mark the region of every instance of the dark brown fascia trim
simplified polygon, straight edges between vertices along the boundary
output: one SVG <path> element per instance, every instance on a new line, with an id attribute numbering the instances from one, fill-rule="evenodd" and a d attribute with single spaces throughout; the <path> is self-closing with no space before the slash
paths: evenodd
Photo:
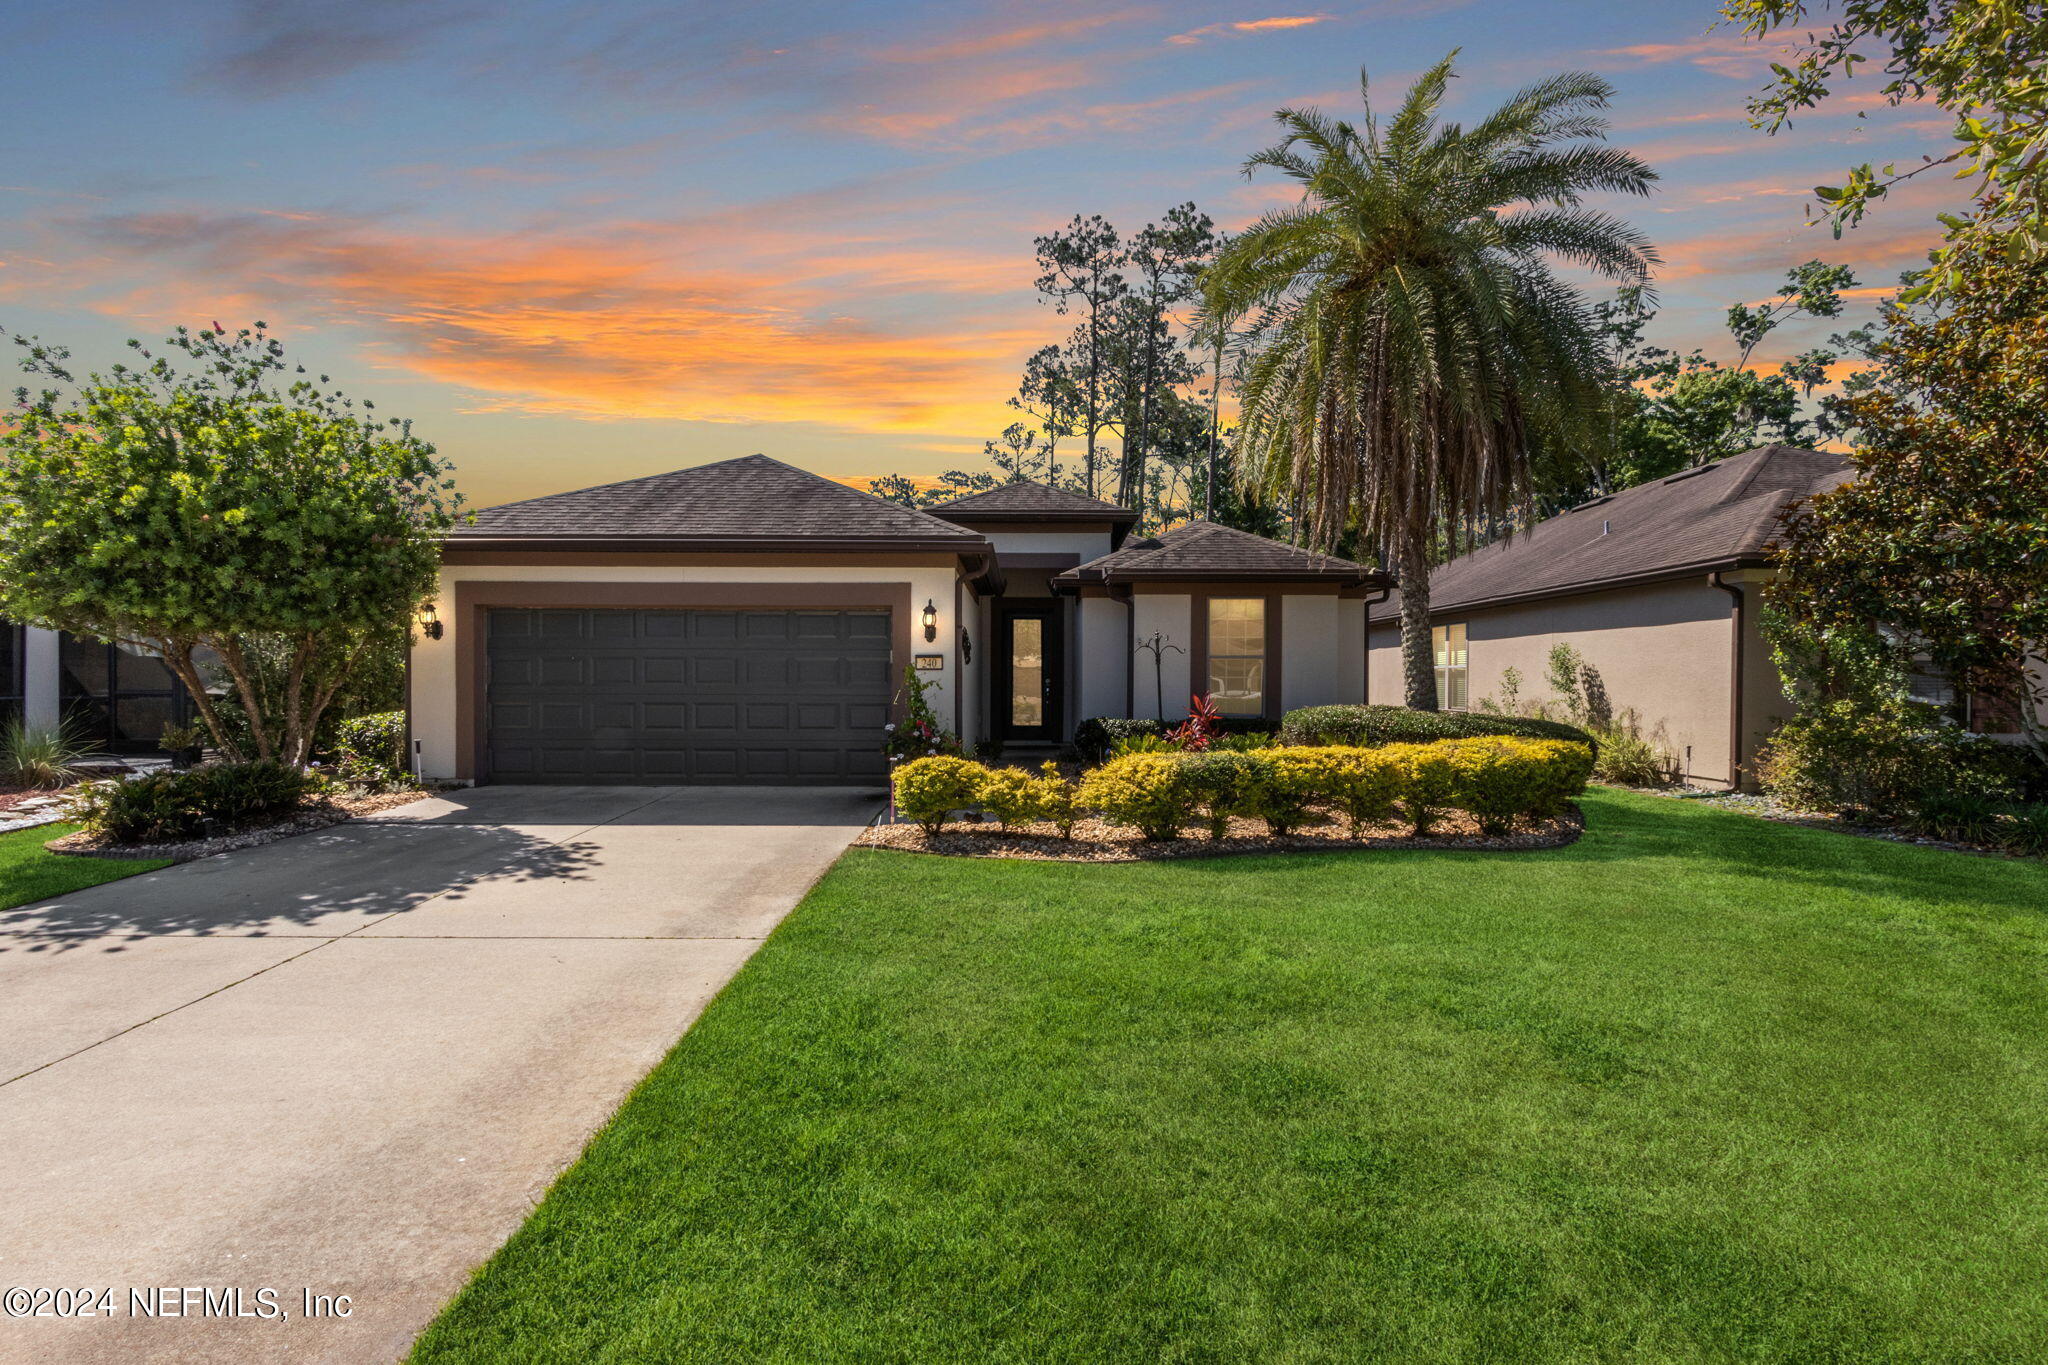
<path id="1" fill-rule="evenodd" d="M 1295 585 L 1340 590 L 1356 589 L 1370 591 L 1392 588 L 1392 579 L 1374 572 L 1363 576 L 1348 573 L 1264 572 L 1239 572 L 1142 574 L 1094 571 L 1059 575 L 1052 581 L 1055 592 L 1072 591 L 1089 584 L 1113 584 L 1140 589 L 1174 592 L 1176 585 L 1203 585 L 1224 584 Z"/>
<path id="2" fill-rule="evenodd" d="M 443 539 L 443 550 L 576 552 L 753 553 L 757 554 L 859 552 L 883 553 L 934 552 L 963 554 L 990 553 L 993 547 L 985 538 L 767 537 L 673 537 L 622 535 L 598 537 L 544 536 L 456 536 Z"/>
<path id="3" fill-rule="evenodd" d="M 1127 510 L 1088 510 L 1078 509 L 1029 511 L 1020 509 L 982 511 L 969 508 L 954 512 L 926 508 L 927 514 L 948 522 L 965 526 L 977 522 L 1004 524 L 1039 522 L 1050 523 L 1134 523 L 1138 515 Z"/>
<path id="4" fill-rule="evenodd" d="M 1433 601 L 1429 612 L 1432 623 L 1445 619 L 1454 619 L 1474 612 L 1564 597 L 1588 596 L 1610 591 L 1688 579 L 1709 573 L 1773 567 L 1773 559 L 1767 555 L 1750 554 L 1599 580 L 1439 605 Z M 1398 621 L 1398 613 L 1369 619 L 1369 627 Z"/>
<path id="5" fill-rule="evenodd" d="M 745 569 L 798 567 L 907 568 L 954 569 L 979 564 L 986 556 L 932 551 L 920 553 L 791 553 L 612 551 L 488 550 L 459 547 L 443 550 L 442 563 L 450 567 L 712 567 Z"/>

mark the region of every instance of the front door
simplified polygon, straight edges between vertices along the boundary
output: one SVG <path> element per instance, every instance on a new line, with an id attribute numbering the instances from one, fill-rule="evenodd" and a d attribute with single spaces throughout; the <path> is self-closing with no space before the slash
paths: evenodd
<path id="1" fill-rule="evenodd" d="M 1060 605 L 1054 601 L 1038 605 L 1003 604 L 998 608 L 997 657 L 994 673 L 997 732 L 1005 740 L 1057 742 L 1062 738 L 1064 677 Z"/>

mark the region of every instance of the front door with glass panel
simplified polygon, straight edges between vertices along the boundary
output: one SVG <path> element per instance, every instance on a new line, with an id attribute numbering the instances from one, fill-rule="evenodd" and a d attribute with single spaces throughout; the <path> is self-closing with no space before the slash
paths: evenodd
<path id="1" fill-rule="evenodd" d="M 998 608 L 994 700 L 998 734 L 1008 740 L 1056 742 L 1062 738 L 1063 700 L 1062 636 L 1058 603 Z"/>

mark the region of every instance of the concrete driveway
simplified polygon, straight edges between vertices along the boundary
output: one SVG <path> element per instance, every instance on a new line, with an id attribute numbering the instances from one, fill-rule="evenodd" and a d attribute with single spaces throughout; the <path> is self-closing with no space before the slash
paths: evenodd
<path id="1" fill-rule="evenodd" d="M 521 1220 L 553 1179 L 877 809 L 874 794 L 830 789 L 485 787 L 249 851 L 203 860 L 0 914 L 0 1285 L 113 1291 L 91 1320 L 0 1317 L 0 1360 L 392 1360 Z M 348 1317 L 305 1318 L 307 1295 L 348 1296 Z"/>

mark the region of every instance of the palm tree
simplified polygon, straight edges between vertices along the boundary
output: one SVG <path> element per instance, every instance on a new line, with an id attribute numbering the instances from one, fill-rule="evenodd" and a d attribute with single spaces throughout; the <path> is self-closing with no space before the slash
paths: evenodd
<path id="1" fill-rule="evenodd" d="M 1646 194 L 1656 174 L 1634 156 L 1603 144 L 1610 85 L 1594 75 L 1568 72 L 1527 88 L 1471 128 L 1438 120 L 1456 51 L 1417 82 L 1383 130 L 1368 107 L 1361 129 L 1311 110 L 1278 112 L 1285 140 L 1247 160 L 1245 172 L 1274 167 L 1303 186 L 1300 205 L 1268 214 L 1230 243 L 1202 278 L 1205 328 L 1256 317 L 1241 395 L 1241 464 L 1246 480 L 1294 504 L 1307 543 L 1329 550 L 1351 529 L 1388 557 L 1402 587 L 1401 629 L 1407 705 L 1436 710 L 1427 579 L 1433 549 L 1469 546 L 1475 526 L 1496 525 L 1529 501 L 1531 441 L 1574 443 L 1596 440 L 1609 368 L 1592 311 L 1554 262 L 1642 285 L 1659 258 L 1646 239 L 1621 219 L 1582 206 L 1590 192 Z"/>

